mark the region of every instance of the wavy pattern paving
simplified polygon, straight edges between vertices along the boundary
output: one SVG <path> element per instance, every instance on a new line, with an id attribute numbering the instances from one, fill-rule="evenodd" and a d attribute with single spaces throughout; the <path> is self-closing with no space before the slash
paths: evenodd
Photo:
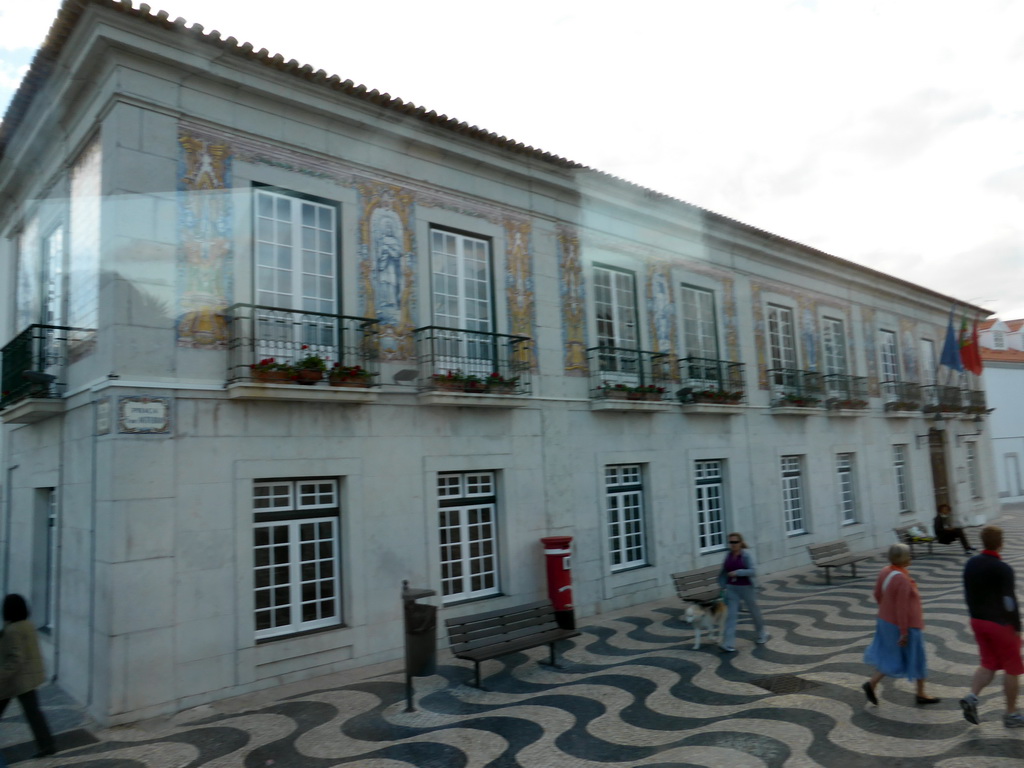
<path id="1" fill-rule="evenodd" d="M 752 626 L 741 616 L 738 654 L 720 655 L 714 645 L 692 650 L 692 632 L 682 620 L 683 606 L 669 600 L 635 608 L 582 627 L 582 635 L 563 649 L 564 669 L 540 666 L 544 648 L 485 663 L 485 692 L 470 686 L 472 666 L 448 659 L 433 677 L 417 679 L 417 712 L 405 713 L 404 678 L 398 674 L 293 696 L 243 713 L 179 716 L 176 726 L 157 733 L 127 727 L 105 733 L 107 741 L 58 756 L 49 764 L 93 768 L 190 768 L 194 766 L 265 768 L 352 766 L 363 768 L 669 768 L 689 767 L 772 768 L 899 766 L 903 768 L 1007 768 L 1024 760 L 1024 733 L 1001 726 L 1001 691 L 993 685 L 983 696 L 981 727 L 967 725 L 957 705 L 977 660 L 959 585 L 964 557 L 953 547 L 937 547 L 935 555 L 918 557 L 912 567 L 925 603 L 931 691 L 945 700 L 936 707 L 915 707 L 911 682 L 884 680 L 878 708 L 866 706 L 860 686 L 870 672 L 860 659 L 873 631 L 875 608 L 870 594 L 881 556 L 863 565 L 860 579 L 838 578 L 827 588 L 821 574 L 808 570 L 769 580 L 761 601 L 773 637 L 766 646 L 754 646 Z M 1024 523 L 1017 514 L 1003 517 L 1010 544 L 1006 558 L 1024 576 Z"/>

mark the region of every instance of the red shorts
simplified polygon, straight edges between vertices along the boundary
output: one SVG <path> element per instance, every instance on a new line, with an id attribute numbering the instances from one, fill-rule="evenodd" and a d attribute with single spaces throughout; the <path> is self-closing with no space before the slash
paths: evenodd
<path id="1" fill-rule="evenodd" d="M 979 647 L 982 667 L 988 670 L 996 671 L 1001 669 L 1010 675 L 1024 674 L 1024 663 L 1022 663 L 1021 653 L 1022 639 L 1010 625 L 1003 625 L 990 621 L 971 618 L 971 625 Z"/>

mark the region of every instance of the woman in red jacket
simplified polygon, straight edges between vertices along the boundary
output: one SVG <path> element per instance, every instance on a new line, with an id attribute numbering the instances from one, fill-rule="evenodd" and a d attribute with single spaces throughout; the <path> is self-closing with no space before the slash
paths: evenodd
<path id="1" fill-rule="evenodd" d="M 864 661 L 874 666 L 877 672 L 862 687 L 870 704 L 879 705 L 875 688 L 884 676 L 908 678 L 916 681 L 916 704 L 923 705 L 938 703 L 939 698 L 928 696 L 925 691 L 926 663 L 922 631 L 924 626 L 921 600 L 916 584 L 908 572 L 911 555 L 909 547 L 904 544 L 892 544 L 887 555 L 891 564 L 879 572 L 874 591 L 874 596 L 879 605 L 875 636 L 871 644 L 864 653 Z"/>

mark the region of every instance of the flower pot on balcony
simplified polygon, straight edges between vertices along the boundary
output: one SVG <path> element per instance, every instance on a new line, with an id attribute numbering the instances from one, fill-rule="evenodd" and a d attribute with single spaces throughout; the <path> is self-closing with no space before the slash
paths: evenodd
<path id="1" fill-rule="evenodd" d="M 491 394 L 513 394 L 516 390 L 516 385 L 513 383 L 503 383 L 499 384 L 489 384 L 486 391 Z"/>
<path id="2" fill-rule="evenodd" d="M 351 387 L 368 388 L 371 382 L 371 378 L 364 376 L 331 376 L 328 380 L 329 386 L 340 387 Z"/>
<path id="3" fill-rule="evenodd" d="M 314 369 L 297 369 L 294 373 L 294 381 L 300 384 L 307 385 L 313 385 L 323 379 L 323 371 Z"/>
<path id="4" fill-rule="evenodd" d="M 252 369 L 251 376 L 253 381 L 263 383 L 291 383 L 293 379 L 293 372 L 286 370 L 260 370 Z"/>

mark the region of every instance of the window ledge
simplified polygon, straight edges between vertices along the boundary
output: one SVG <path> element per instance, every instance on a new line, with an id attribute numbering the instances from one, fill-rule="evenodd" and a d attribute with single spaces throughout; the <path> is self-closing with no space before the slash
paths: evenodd
<path id="1" fill-rule="evenodd" d="M 827 409 L 827 415 L 835 417 L 859 417 L 867 414 L 867 409 Z"/>
<path id="2" fill-rule="evenodd" d="M 754 409 L 752 406 L 741 404 L 687 403 L 682 405 L 682 413 L 688 414 L 729 415 L 739 414 L 745 411 Z"/>
<path id="3" fill-rule="evenodd" d="M 614 398 L 591 399 L 590 406 L 592 411 L 637 412 L 651 413 L 656 412 L 673 412 L 678 408 L 677 404 L 666 401 L 655 401 L 633 400 Z"/>
<path id="4" fill-rule="evenodd" d="M 378 394 L 376 389 L 353 387 L 310 386 L 294 384 L 280 384 L 235 382 L 227 385 L 227 394 L 230 399 L 240 399 L 274 401 L 313 402 L 347 404 L 360 404 L 377 402 Z"/>
<path id="5" fill-rule="evenodd" d="M 805 417 L 815 415 L 821 415 L 825 410 L 819 406 L 773 406 L 769 412 L 771 416 L 800 416 Z"/>
<path id="6" fill-rule="evenodd" d="M 529 396 L 511 394 L 507 395 L 442 391 L 438 390 L 422 392 L 417 395 L 418 400 L 421 404 L 433 406 L 462 407 L 491 408 L 515 408 L 527 406 L 531 401 Z"/>
<path id="7" fill-rule="evenodd" d="M 63 399 L 53 398 L 27 398 L 7 407 L 0 414 L 0 423 L 30 424 L 42 421 L 64 413 L 65 409 L 65 403 Z"/>
<path id="8" fill-rule="evenodd" d="M 920 417 L 923 413 L 919 410 L 885 410 L 884 415 L 888 418 L 913 418 Z"/>

